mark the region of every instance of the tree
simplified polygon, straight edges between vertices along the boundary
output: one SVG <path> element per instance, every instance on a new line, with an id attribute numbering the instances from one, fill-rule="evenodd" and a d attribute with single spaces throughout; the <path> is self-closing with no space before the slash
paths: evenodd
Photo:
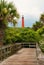
<path id="1" fill-rule="evenodd" d="M 40 20 L 43 24 L 44 26 L 44 14 L 41 14 L 40 19 Z"/>
<path id="2" fill-rule="evenodd" d="M 32 25 L 34 26 L 32 27 L 35 31 L 42 27 L 44 25 L 40 22 L 36 21 L 36 23 Z"/>
<path id="3" fill-rule="evenodd" d="M 4 0 L 0 0 L 0 45 L 3 45 L 3 39 L 5 34 L 4 31 L 8 25 L 8 23 L 10 23 L 10 22 L 13 23 L 14 27 L 17 22 L 17 21 L 15 20 L 19 18 L 19 15 L 15 6 L 13 5 L 13 3 L 10 2 L 9 4 L 7 1 Z M 7 42 L 9 40 L 9 43 L 11 41 L 11 37 L 8 36 L 7 38 Z M 16 18 L 16 19 L 15 19 Z M 10 39 L 10 40 L 9 39 Z"/>
<path id="4" fill-rule="evenodd" d="M 16 8 L 13 4 L 14 3 L 9 2 L 11 3 L 7 3 L 7 1 L 3 0 L 1 0 L 0 3 L 0 28 L 4 26 L 7 26 L 8 24 L 8 22 L 12 22 L 13 24 L 14 25 L 15 25 L 17 21 L 16 20 L 15 18 L 19 18 L 19 15 Z"/>

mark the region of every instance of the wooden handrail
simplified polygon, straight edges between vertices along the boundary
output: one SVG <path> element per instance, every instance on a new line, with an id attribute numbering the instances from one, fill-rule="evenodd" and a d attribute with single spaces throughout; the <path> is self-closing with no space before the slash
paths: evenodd
<path id="1" fill-rule="evenodd" d="M 0 47 L 0 61 L 4 60 L 5 59 L 10 56 L 16 52 L 20 49 L 22 48 L 21 43 L 20 44 L 16 43 L 14 44 L 12 44 Z"/>

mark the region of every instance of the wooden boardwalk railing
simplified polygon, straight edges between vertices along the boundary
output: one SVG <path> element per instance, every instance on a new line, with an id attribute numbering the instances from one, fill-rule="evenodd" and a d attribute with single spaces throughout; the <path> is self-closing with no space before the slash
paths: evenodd
<path id="1" fill-rule="evenodd" d="M 17 44 L 12 44 L 5 46 L 0 47 L 0 61 L 2 61 L 8 57 L 15 53 L 20 49 L 22 48 L 21 43 L 15 43 Z"/>
<path id="2" fill-rule="evenodd" d="M 27 42 L 29 43 L 25 42 L 26 43 L 22 42 L 24 43 L 19 43 L 11 44 L 4 46 L 0 47 L 0 63 L 2 61 L 8 57 L 12 55 L 18 51 L 19 49 L 24 48 L 32 48 L 30 47 L 36 48 L 36 44 L 35 43 L 31 43 Z"/>
<path id="3" fill-rule="evenodd" d="M 38 45 L 37 43 L 36 46 L 36 53 L 38 65 L 44 65 L 44 52 L 43 54 L 41 50 Z"/>

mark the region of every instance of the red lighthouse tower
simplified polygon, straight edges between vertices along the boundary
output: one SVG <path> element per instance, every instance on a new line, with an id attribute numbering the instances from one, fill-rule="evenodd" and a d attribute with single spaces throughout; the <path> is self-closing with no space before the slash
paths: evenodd
<path id="1" fill-rule="evenodd" d="M 24 16 L 22 16 L 22 28 L 24 28 Z"/>

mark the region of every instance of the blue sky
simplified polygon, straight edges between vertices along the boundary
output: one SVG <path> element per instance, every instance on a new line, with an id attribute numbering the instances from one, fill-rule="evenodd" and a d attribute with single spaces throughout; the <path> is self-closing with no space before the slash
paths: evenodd
<path id="1" fill-rule="evenodd" d="M 21 27 L 21 19 L 22 15 L 24 15 L 25 23 L 25 27 L 30 27 L 34 24 L 32 23 L 35 23 L 35 21 L 39 20 L 41 13 L 43 13 L 44 11 L 44 0 L 9 0 L 7 1 L 12 1 L 16 7 L 20 15 L 20 17 L 18 21 L 17 19 L 18 24 L 16 25 L 19 27 Z"/>

